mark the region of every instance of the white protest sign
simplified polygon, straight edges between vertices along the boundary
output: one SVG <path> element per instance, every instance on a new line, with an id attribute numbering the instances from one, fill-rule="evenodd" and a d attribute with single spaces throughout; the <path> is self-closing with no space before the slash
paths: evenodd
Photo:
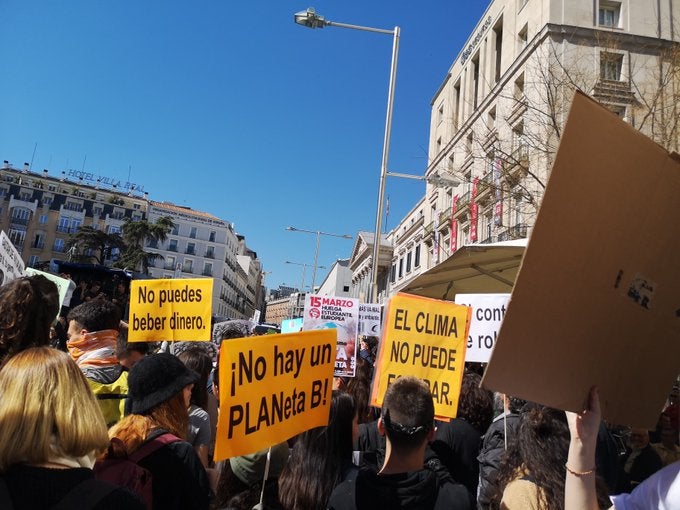
<path id="1" fill-rule="evenodd" d="M 382 305 L 378 304 L 367 304 L 359 304 L 359 323 L 358 327 L 359 335 L 372 336 L 379 337 L 381 333 L 381 323 Z"/>
<path id="2" fill-rule="evenodd" d="M 466 354 L 465 362 L 488 362 L 499 332 L 511 294 L 456 294 L 455 303 L 473 307 Z"/>
<path id="3" fill-rule="evenodd" d="M 359 305 L 358 300 L 350 298 L 341 298 L 333 296 L 325 296 L 306 294 L 303 318 L 303 331 L 332 328 L 337 330 L 337 349 L 335 361 L 335 376 L 354 377 L 356 368 L 356 340 L 358 328 L 358 311 Z"/>
<path id="4" fill-rule="evenodd" d="M 0 285 L 3 285 L 19 277 L 23 276 L 25 267 L 24 263 L 20 255 L 7 235 L 4 231 L 0 231 Z"/>

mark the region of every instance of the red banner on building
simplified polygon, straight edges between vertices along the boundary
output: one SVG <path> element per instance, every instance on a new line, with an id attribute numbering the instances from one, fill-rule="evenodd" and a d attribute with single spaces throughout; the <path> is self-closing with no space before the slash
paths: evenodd
<path id="1" fill-rule="evenodd" d="M 503 223 L 502 219 L 503 217 L 503 203 L 501 179 L 502 165 L 502 159 L 497 157 L 493 171 L 493 180 L 495 193 L 494 216 L 494 224 L 500 227 Z"/>
<path id="2" fill-rule="evenodd" d="M 457 207 L 457 203 L 459 199 L 459 195 L 454 195 L 452 202 L 451 226 L 450 247 L 450 254 L 452 255 L 457 249 L 457 231 L 458 223 L 455 215 Z"/>
<path id="3" fill-rule="evenodd" d="M 477 192 L 479 177 L 475 177 L 473 181 L 471 193 L 470 218 L 470 242 L 476 242 L 478 237 L 477 233 L 478 213 L 478 205 L 476 202 Z"/>

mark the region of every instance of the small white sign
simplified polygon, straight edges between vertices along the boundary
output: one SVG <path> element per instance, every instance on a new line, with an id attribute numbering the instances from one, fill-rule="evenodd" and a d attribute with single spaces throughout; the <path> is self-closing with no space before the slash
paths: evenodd
<path id="1" fill-rule="evenodd" d="M 510 294 L 457 294 L 455 300 L 457 304 L 471 306 L 473 310 L 470 327 L 465 362 L 488 362 L 499 332 L 510 298 Z"/>
<path id="2" fill-rule="evenodd" d="M 1 230 L 0 235 L 0 285 L 3 285 L 19 277 L 23 276 L 25 268 L 22 258 L 5 232 Z"/>

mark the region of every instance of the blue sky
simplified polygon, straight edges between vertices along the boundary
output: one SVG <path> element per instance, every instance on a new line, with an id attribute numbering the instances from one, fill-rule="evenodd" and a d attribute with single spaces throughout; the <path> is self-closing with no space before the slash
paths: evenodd
<path id="1" fill-rule="evenodd" d="M 392 43 L 391 36 L 333 27 L 311 30 L 293 23 L 293 14 L 311 5 L 287 0 L 216 1 L 46 0 L 1 0 L 0 9 L 3 29 L 0 33 L 0 157 L 18 167 L 32 160 L 32 169 L 58 175 L 67 168 L 86 171 L 142 184 L 152 200 L 165 200 L 208 212 L 233 223 L 262 261 L 268 286 L 300 284 L 302 267 L 284 262 L 314 263 L 315 235 L 285 231 L 286 226 L 355 236 L 358 231 L 374 229 Z M 333 21 L 390 29 L 401 26 L 401 36 L 389 168 L 393 172 L 420 174 L 426 169 L 431 100 L 463 44 L 489 3 L 485 0 L 431 0 L 325 1 L 311 3 L 318 13 Z M 385 193 L 390 197 L 389 229 L 411 209 L 424 192 L 423 182 L 390 177 Z M 330 267 L 335 259 L 350 257 L 353 241 L 320 236 L 319 264 Z M 311 266 L 304 282 L 311 285 Z M 320 269 L 317 284 L 326 275 Z"/>

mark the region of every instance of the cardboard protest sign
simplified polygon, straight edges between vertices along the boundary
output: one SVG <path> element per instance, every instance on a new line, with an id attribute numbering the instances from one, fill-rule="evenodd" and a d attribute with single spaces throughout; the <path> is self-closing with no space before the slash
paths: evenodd
<path id="1" fill-rule="evenodd" d="M 64 301 L 69 287 L 70 280 L 66 279 L 50 273 L 45 272 L 29 267 L 25 269 L 25 274 L 29 276 L 41 275 L 53 282 L 57 287 L 58 290 L 60 307 L 64 305 Z"/>
<path id="2" fill-rule="evenodd" d="M 307 294 L 305 298 L 305 306 L 303 316 L 303 331 L 330 328 L 337 330 L 337 348 L 335 366 L 335 376 L 354 377 L 356 368 L 356 357 L 357 353 L 356 344 L 358 317 L 358 300 L 349 298 L 340 298 L 332 296 L 324 296 Z"/>
<path id="3" fill-rule="evenodd" d="M 591 385 L 598 385 L 604 418 L 614 423 L 653 429 L 680 367 L 680 228 L 674 220 L 680 209 L 680 161 L 606 109 L 580 93 L 575 95 L 547 187 L 489 366 L 482 382 L 485 387 L 558 408 L 580 411 Z"/>
<path id="4" fill-rule="evenodd" d="M 379 337 L 381 334 L 381 327 L 382 305 L 378 304 L 367 304 L 359 304 L 359 323 L 358 331 L 359 335 L 372 336 Z"/>
<path id="5" fill-rule="evenodd" d="M 336 329 L 324 329 L 312 331 L 272 336 L 259 336 L 224 341 L 220 347 L 219 375 L 220 409 L 215 450 L 215 460 L 248 454 L 286 440 L 313 427 L 324 426 L 328 423 L 336 345 Z"/>
<path id="6" fill-rule="evenodd" d="M 385 316 L 385 326 L 378 356 L 375 366 L 376 370 L 374 378 L 371 404 L 379 407 L 389 384 L 396 378 L 405 375 L 410 375 L 426 380 L 433 395 L 436 416 L 453 419 L 456 415 L 463 371 L 471 308 L 450 302 L 426 298 L 400 293 L 390 299 Z"/>
<path id="7" fill-rule="evenodd" d="M 0 286 L 24 275 L 25 265 L 20 255 L 7 235 L 4 231 L 0 231 Z"/>
<path id="8" fill-rule="evenodd" d="M 178 279 L 132 280 L 130 288 L 130 306 L 129 341 L 209 341 L 211 336 L 211 317 L 213 280 L 208 278 L 199 279 Z"/>
<path id="9" fill-rule="evenodd" d="M 456 294 L 455 303 L 472 307 L 472 314 L 465 358 L 465 362 L 488 362 L 509 302 L 510 294 Z"/>

